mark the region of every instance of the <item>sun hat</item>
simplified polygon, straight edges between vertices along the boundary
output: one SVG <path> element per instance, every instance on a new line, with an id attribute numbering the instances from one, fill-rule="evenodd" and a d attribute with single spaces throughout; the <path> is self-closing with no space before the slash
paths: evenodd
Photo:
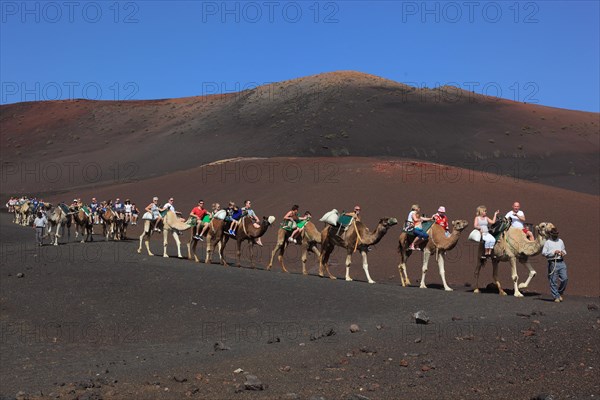
<path id="1" fill-rule="evenodd" d="M 445 213 L 446 211 L 445 207 L 444 206 L 440 206 L 437 211 L 441 213 Z"/>

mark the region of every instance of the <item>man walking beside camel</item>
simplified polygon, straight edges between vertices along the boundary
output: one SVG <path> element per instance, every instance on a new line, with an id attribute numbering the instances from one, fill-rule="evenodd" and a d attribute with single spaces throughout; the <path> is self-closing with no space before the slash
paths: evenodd
<path id="1" fill-rule="evenodd" d="M 555 302 L 560 302 L 564 300 L 562 296 L 566 288 L 568 280 L 567 271 L 567 267 L 564 261 L 564 256 L 567 254 L 564 243 L 558 236 L 559 234 L 558 230 L 555 227 L 550 230 L 550 239 L 545 242 L 542 252 L 542 255 L 546 257 L 548 261 L 548 275 L 550 283 L 550 289 Z M 560 279 L 560 284 L 556 281 Z"/>

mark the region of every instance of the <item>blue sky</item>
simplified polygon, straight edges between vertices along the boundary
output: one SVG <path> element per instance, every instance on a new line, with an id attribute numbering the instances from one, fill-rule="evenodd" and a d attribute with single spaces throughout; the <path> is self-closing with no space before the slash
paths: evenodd
<path id="1" fill-rule="evenodd" d="M 356 70 L 415 85 L 431 87 L 448 84 L 514 100 L 563 108 L 600 112 L 600 27 L 600 2 L 522 1 L 465 1 L 433 2 L 411 1 L 192 1 L 90 1 L 3 1 L 1 7 L 0 64 L 2 104 L 24 101 L 78 98 L 103 99 L 147 99 L 180 97 L 233 91 L 267 83 L 337 70 Z"/>

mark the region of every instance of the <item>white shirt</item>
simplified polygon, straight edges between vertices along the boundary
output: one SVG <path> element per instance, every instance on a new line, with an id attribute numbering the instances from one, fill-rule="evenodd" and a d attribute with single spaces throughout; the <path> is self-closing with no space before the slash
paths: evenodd
<path id="1" fill-rule="evenodd" d="M 176 212 L 174 206 L 169 202 L 167 202 L 163 207 L 163 209 L 169 210 L 175 213 Z"/>
<path id="2" fill-rule="evenodd" d="M 522 210 L 517 211 L 517 215 L 514 215 L 512 210 L 507 213 L 505 217 L 511 220 L 512 221 L 511 226 L 517 228 L 523 229 L 525 227 L 524 226 L 521 220 L 517 217 L 518 216 L 520 216 L 524 218 L 524 214 Z"/>
<path id="3" fill-rule="evenodd" d="M 126 214 L 127 213 L 131 213 L 132 209 L 132 205 L 130 204 L 126 204 L 124 205 L 125 209 Z"/>
<path id="4" fill-rule="evenodd" d="M 407 221 L 414 222 L 413 220 L 413 216 L 415 212 L 413 209 L 408 215 L 407 220 Z"/>
<path id="5" fill-rule="evenodd" d="M 561 258 L 564 256 L 553 254 L 557 249 L 566 255 L 566 250 L 563 242 L 560 238 L 555 241 L 551 239 L 547 240 L 544 245 L 542 251 L 542 255 L 546 257 L 549 261 L 555 258 Z"/>
<path id="6" fill-rule="evenodd" d="M 45 217 L 39 218 L 40 217 L 36 217 L 34 221 L 34 226 L 37 228 L 43 228 L 47 225 L 47 221 Z"/>

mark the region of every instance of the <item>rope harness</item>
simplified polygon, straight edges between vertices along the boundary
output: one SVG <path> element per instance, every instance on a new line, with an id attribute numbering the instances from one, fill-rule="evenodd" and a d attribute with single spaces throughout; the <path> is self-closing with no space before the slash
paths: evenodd
<path id="1" fill-rule="evenodd" d="M 358 230 L 355 219 L 354 218 L 352 222 L 357 236 L 353 252 L 354 253 L 356 252 L 359 242 L 359 240 L 362 244 L 362 239 Z"/>
<path id="2" fill-rule="evenodd" d="M 250 237 L 247 232 L 246 227 L 245 221 L 247 217 L 245 215 L 240 221 L 240 222 L 242 225 L 243 230 L 246 236 L 249 237 Z"/>
<path id="3" fill-rule="evenodd" d="M 552 276 L 554 273 L 556 269 L 556 259 L 557 261 L 556 255 L 552 261 L 553 263 L 553 268 L 551 272 L 550 272 L 548 276 Z"/>

